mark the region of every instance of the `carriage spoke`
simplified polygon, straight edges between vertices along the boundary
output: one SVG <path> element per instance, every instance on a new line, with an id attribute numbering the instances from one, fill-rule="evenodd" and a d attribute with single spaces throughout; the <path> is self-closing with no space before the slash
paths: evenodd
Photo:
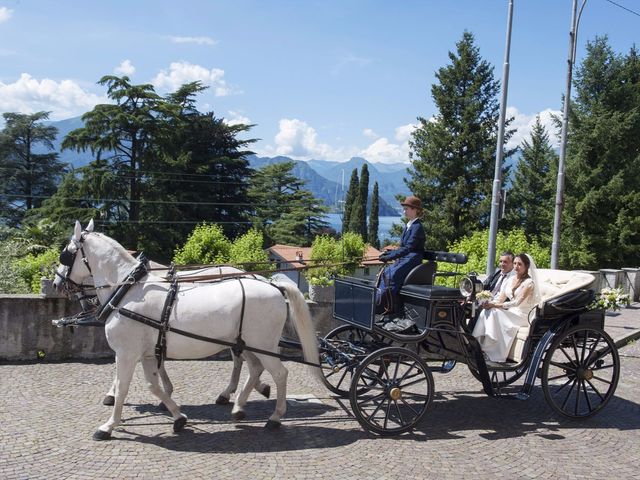
<path id="1" fill-rule="evenodd" d="M 580 389 L 582 382 L 581 380 L 578 380 L 577 383 L 575 398 L 574 415 L 578 415 L 580 399 Z"/>
<path id="2" fill-rule="evenodd" d="M 597 367 L 591 368 L 592 371 L 607 370 L 612 368 L 616 368 L 614 364 L 610 364 L 608 365 L 604 365 Z"/>
<path id="3" fill-rule="evenodd" d="M 584 362 L 585 365 L 588 365 L 592 362 L 591 358 L 596 351 L 597 353 L 597 348 L 602 338 L 602 336 L 599 332 L 598 335 L 596 339 L 594 339 L 593 344 L 590 349 L 586 359 Z"/>
<path id="4" fill-rule="evenodd" d="M 551 361 L 550 364 L 561 369 L 567 370 L 568 369 L 572 370 L 570 371 L 575 371 L 576 369 L 577 368 L 572 365 L 569 365 L 565 363 L 562 363 Z"/>
<path id="5" fill-rule="evenodd" d="M 418 416 L 418 412 L 402 397 L 400 399 L 406 407 L 412 411 L 414 415 Z"/>
<path id="6" fill-rule="evenodd" d="M 402 413 L 399 407 L 398 402 L 394 400 L 394 405 L 398 415 L 400 423 L 400 425 L 404 425 L 405 423 Z"/>
<path id="7" fill-rule="evenodd" d="M 569 380 L 573 382 L 572 383 L 571 387 L 568 391 L 562 404 L 561 408 L 564 409 L 570 397 L 576 383 L 577 383 L 577 379 L 574 378 Z"/>
<path id="8" fill-rule="evenodd" d="M 358 402 L 358 405 L 363 406 L 364 406 L 368 403 L 375 402 L 380 399 L 383 398 L 383 400 L 386 396 L 386 392 L 382 392 L 382 393 L 376 395 L 372 397 L 368 397 Z M 379 405 L 374 412 L 378 410 L 380 407 Z M 381 406 L 384 402 L 384 401 L 380 403 Z"/>
<path id="9" fill-rule="evenodd" d="M 605 399 L 599 391 L 591 382 L 592 381 L 586 380 L 589 384 L 595 393 L 600 397 L 601 401 L 604 401 Z"/>
<path id="10" fill-rule="evenodd" d="M 568 375 L 564 374 L 560 374 L 560 375 L 552 377 L 549 377 L 548 380 L 550 381 L 559 379 L 564 378 Z"/>
<path id="11" fill-rule="evenodd" d="M 387 404 L 386 412 L 384 420 L 384 429 L 387 429 L 388 421 L 390 414 L 391 405 L 391 401 L 389 398 L 389 402 Z"/>
<path id="12" fill-rule="evenodd" d="M 568 355 L 563 347 L 560 347 L 558 350 L 565 355 L 566 359 L 567 358 L 573 367 L 576 363 L 574 359 L 573 359 Z"/>
<path id="13" fill-rule="evenodd" d="M 413 360 L 412 364 L 406 364 L 410 367 L 409 368 L 403 375 L 400 379 L 400 383 L 401 382 L 408 378 L 412 378 L 416 375 L 419 375 L 419 372 L 410 376 L 410 373 L 415 369 L 417 369 L 417 362 Z"/>
<path id="14" fill-rule="evenodd" d="M 561 386 L 559 388 L 555 390 L 555 393 L 560 393 L 570 382 L 574 380 L 574 378 L 570 377 L 569 377 L 567 381 Z M 557 378 L 561 378 L 566 375 L 563 375 Z"/>
<path id="15" fill-rule="evenodd" d="M 582 387 L 589 411 L 592 411 L 593 409 L 586 387 L 586 381 L 583 381 L 582 383 Z"/>
<path id="16" fill-rule="evenodd" d="M 612 382 L 609 380 L 594 375 L 592 378 L 592 380 L 599 380 L 601 382 L 611 385 Z"/>
<path id="17" fill-rule="evenodd" d="M 378 403 L 376 407 L 373 411 L 367 418 L 368 421 L 371 421 L 378 412 L 383 406 L 385 404 L 385 400 L 383 399 L 382 401 Z"/>
<path id="18" fill-rule="evenodd" d="M 575 357 L 574 364 L 575 362 L 578 366 L 579 364 L 579 358 L 578 348 L 576 342 L 575 334 L 574 334 L 572 335 L 571 336 L 571 345 L 573 349 L 575 355 L 574 359 Z"/>

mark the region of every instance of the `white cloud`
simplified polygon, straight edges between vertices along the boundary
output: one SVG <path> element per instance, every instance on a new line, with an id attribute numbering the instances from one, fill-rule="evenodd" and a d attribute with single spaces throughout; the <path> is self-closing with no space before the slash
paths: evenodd
<path id="1" fill-rule="evenodd" d="M 546 109 L 538 113 L 528 115 L 520 112 L 514 107 L 508 107 L 506 113 L 507 118 L 515 117 L 509 128 L 517 129 L 507 144 L 507 148 L 512 148 L 522 146 L 522 142 L 530 139 L 532 129 L 535 124 L 536 118 L 539 114 L 541 123 L 547 131 L 551 146 L 555 148 L 559 146 L 559 133 L 553 120 L 553 115 L 562 119 L 562 112 L 558 110 Z"/>
<path id="2" fill-rule="evenodd" d="M 251 124 L 251 120 L 247 117 L 236 111 L 228 111 L 229 116 L 223 119 L 224 123 L 230 126 L 241 124 L 247 125 Z"/>
<path id="3" fill-rule="evenodd" d="M 125 59 L 127 60 L 122 61 L 120 65 L 114 69 L 114 73 L 118 75 L 123 75 L 130 76 L 134 74 L 136 69 L 129 59 Z"/>
<path id="4" fill-rule="evenodd" d="M 0 7 L 0 23 L 2 23 L 9 20 L 12 16 L 13 12 L 13 10 L 9 9 L 6 7 Z"/>
<path id="5" fill-rule="evenodd" d="M 357 148 L 333 148 L 328 144 L 319 142 L 316 130 L 305 122 L 298 119 L 281 119 L 279 122 L 279 130 L 274 139 L 276 146 L 266 145 L 259 153 L 262 155 L 282 155 L 304 160 L 314 159 L 341 161 L 345 161 L 357 153 Z"/>
<path id="6" fill-rule="evenodd" d="M 408 142 L 413 132 L 418 126 L 418 125 L 410 123 L 402 126 L 396 127 L 395 132 L 395 139 L 401 142 Z"/>
<path id="7" fill-rule="evenodd" d="M 395 132 L 394 137 L 397 143 L 391 142 L 388 138 L 384 137 L 377 138 L 374 142 L 364 149 L 359 152 L 358 155 L 365 158 L 371 162 L 376 163 L 409 163 L 409 141 L 412 131 L 416 128 L 416 124 L 406 124 L 395 128 Z"/>
<path id="8" fill-rule="evenodd" d="M 208 45 L 212 46 L 217 44 L 218 42 L 210 37 L 202 36 L 193 37 L 185 36 L 170 36 L 169 38 L 171 42 L 179 44 L 193 43 L 199 45 Z"/>
<path id="9" fill-rule="evenodd" d="M 8 111 L 24 113 L 33 113 L 37 111 L 52 111 L 51 120 L 57 120 L 79 115 L 91 109 L 98 103 L 108 103 L 108 98 L 85 91 L 78 83 L 69 79 L 58 81 L 46 78 L 41 80 L 37 80 L 27 73 L 22 73 L 20 77 L 16 82 L 7 84 L 0 82 L 0 111 Z"/>
<path id="10" fill-rule="evenodd" d="M 369 128 L 365 128 L 362 133 L 363 133 L 364 136 L 371 139 L 375 139 L 379 138 L 379 136 L 376 132 Z"/>
<path id="11" fill-rule="evenodd" d="M 210 69 L 187 62 L 172 62 L 168 70 L 162 70 L 152 81 L 156 88 L 175 91 L 181 86 L 186 83 L 197 81 L 201 81 L 202 83 L 211 87 L 216 97 L 225 96 L 235 93 L 242 93 L 228 85 L 224 79 L 224 70 L 216 68 Z"/>

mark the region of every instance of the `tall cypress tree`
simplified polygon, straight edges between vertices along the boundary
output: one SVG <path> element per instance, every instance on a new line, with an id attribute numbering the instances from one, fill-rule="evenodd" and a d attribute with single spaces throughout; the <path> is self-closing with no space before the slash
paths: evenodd
<path id="1" fill-rule="evenodd" d="M 369 244 L 370 244 L 376 248 L 380 248 L 379 236 L 378 238 L 379 216 L 379 192 L 378 183 L 377 180 L 374 184 L 372 196 L 370 213 L 369 217 L 368 240 Z"/>
<path id="2" fill-rule="evenodd" d="M 357 199 L 358 188 L 359 186 L 359 181 L 357 169 L 354 169 L 352 172 L 349 185 L 345 199 L 343 215 L 342 222 L 342 233 L 349 231 L 349 229 L 353 207 Z"/>
<path id="3" fill-rule="evenodd" d="M 531 133 L 531 139 L 523 141 L 522 156 L 515 170 L 513 186 L 507 197 L 506 216 L 506 224 L 511 227 L 521 227 L 529 239 L 536 238 L 546 245 L 550 246 L 552 231 L 558 156 L 550 145 L 548 133 L 537 117 Z"/>
<path id="4" fill-rule="evenodd" d="M 438 111 L 434 118 L 428 119 L 419 117 L 420 126 L 413 132 L 410 144 L 412 165 L 407 185 L 424 203 L 424 221 L 431 226 L 433 247 L 445 249 L 449 243 L 473 231 L 488 225 L 489 219 L 496 137 L 499 114 L 498 93 L 500 84 L 493 78 L 493 67 L 481 58 L 471 33 L 465 31 L 462 38 L 456 45 L 456 52 L 449 52 L 451 64 L 439 69 L 436 76 L 439 83 L 432 86 L 431 95 Z M 510 138 L 512 132 L 506 131 L 505 142 Z M 513 152 L 506 152 L 506 158 Z"/>

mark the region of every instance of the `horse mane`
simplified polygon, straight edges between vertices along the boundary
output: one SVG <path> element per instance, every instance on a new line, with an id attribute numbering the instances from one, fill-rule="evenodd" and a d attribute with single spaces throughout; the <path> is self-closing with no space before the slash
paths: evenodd
<path id="1" fill-rule="evenodd" d="M 112 238 L 104 234 L 97 232 L 92 232 L 92 234 L 97 236 L 105 241 L 116 250 L 119 255 L 132 262 L 135 262 L 136 260 L 121 244 Z"/>

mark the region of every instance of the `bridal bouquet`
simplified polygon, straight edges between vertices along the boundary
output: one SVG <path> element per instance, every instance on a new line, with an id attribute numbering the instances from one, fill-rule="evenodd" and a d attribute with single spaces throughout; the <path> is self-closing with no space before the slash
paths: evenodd
<path id="1" fill-rule="evenodd" d="M 603 288 L 597 295 L 592 308 L 597 309 L 601 309 L 615 311 L 630 305 L 630 299 L 628 294 L 624 294 L 620 288 Z"/>
<path id="2" fill-rule="evenodd" d="M 492 299 L 492 295 L 490 291 L 486 290 L 483 290 L 476 295 L 476 300 L 479 306 L 487 302 Z"/>

